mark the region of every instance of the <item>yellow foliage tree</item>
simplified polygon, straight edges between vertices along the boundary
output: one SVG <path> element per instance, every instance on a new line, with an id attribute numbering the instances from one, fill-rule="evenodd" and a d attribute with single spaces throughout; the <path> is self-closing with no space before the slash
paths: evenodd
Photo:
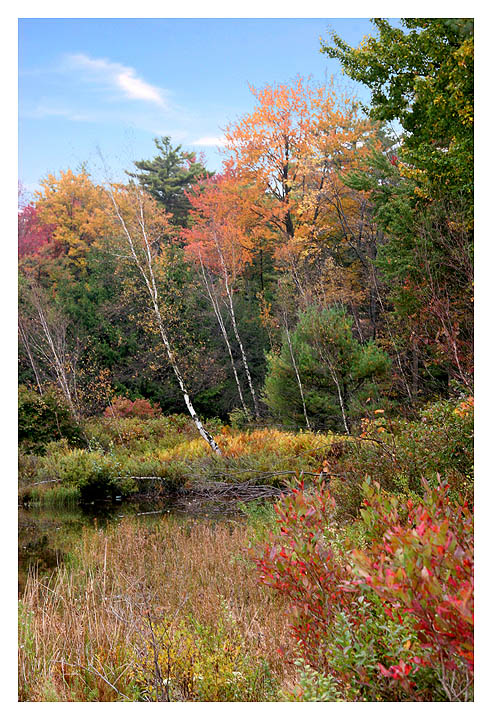
<path id="1" fill-rule="evenodd" d="M 111 220 L 109 216 L 107 197 L 102 188 L 94 184 L 85 170 L 76 175 L 71 169 L 61 173 L 58 178 L 50 174 L 41 183 L 42 190 L 36 193 L 36 204 L 41 222 L 53 227 L 50 251 L 56 258 L 66 254 L 77 268 L 83 268 L 86 263 L 86 255 L 89 247 L 101 241 L 107 234 L 111 226 Z"/>

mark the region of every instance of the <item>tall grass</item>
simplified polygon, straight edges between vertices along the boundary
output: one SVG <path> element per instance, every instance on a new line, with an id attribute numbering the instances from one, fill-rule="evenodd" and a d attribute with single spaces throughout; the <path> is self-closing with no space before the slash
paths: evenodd
<path id="1" fill-rule="evenodd" d="M 104 532 L 87 528 L 72 550 L 70 566 L 62 567 L 44 582 L 31 572 L 21 602 L 20 632 L 19 692 L 21 701 L 60 701 L 213 700 L 260 701 L 277 700 L 279 688 L 289 686 L 292 667 L 282 660 L 278 649 L 292 650 L 286 623 L 284 602 L 260 587 L 246 553 L 251 531 L 244 521 L 214 523 L 207 520 L 179 521 L 170 515 L 150 526 L 128 519 Z"/>
<path id="2" fill-rule="evenodd" d="M 45 508 L 74 508 L 80 503 L 80 490 L 76 487 L 69 487 L 61 485 L 47 485 L 49 484 L 32 487 L 29 492 L 29 504 Z"/>

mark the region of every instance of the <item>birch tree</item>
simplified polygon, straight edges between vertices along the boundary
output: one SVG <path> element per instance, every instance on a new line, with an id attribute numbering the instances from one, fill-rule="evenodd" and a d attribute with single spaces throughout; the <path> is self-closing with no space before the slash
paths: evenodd
<path id="1" fill-rule="evenodd" d="M 18 325 L 20 338 L 34 373 L 39 390 L 42 395 L 41 367 L 48 380 L 56 383 L 61 391 L 73 417 L 77 419 L 79 415 L 77 391 L 77 364 L 80 348 L 72 342 L 69 348 L 68 336 L 69 320 L 49 302 L 45 291 L 30 277 L 21 287 L 23 303 L 19 311 Z"/>
<path id="2" fill-rule="evenodd" d="M 107 189 L 115 222 L 126 249 L 121 257 L 133 263 L 137 269 L 147 291 L 151 307 L 166 354 L 180 388 L 187 409 L 199 433 L 207 443 L 215 454 L 222 455 L 221 450 L 196 413 L 177 358 L 173 349 L 166 324 L 161 312 L 158 287 L 156 279 L 156 266 L 164 260 L 162 244 L 171 229 L 167 215 L 158 208 L 153 200 L 140 188 L 134 184 L 127 186 L 117 185 L 109 183 Z"/>
<path id="3" fill-rule="evenodd" d="M 209 279 L 200 253 L 199 258 L 201 271 L 207 293 L 210 300 L 223 337 L 227 348 L 231 366 L 235 380 L 241 404 L 244 412 L 247 416 L 249 412 L 244 399 L 241 383 L 237 372 L 227 331 L 220 306 L 220 301 L 214 289 L 213 281 Z"/>

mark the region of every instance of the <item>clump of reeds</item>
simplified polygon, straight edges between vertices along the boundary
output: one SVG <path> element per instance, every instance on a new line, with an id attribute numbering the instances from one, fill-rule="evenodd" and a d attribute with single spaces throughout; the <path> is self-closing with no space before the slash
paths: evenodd
<path id="1" fill-rule="evenodd" d="M 54 507 L 67 508 L 77 506 L 80 501 L 80 490 L 76 487 L 65 486 L 60 484 L 47 484 L 49 483 L 31 487 L 26 498 L 29 504 L 49 508 L 56 508 Z"/>

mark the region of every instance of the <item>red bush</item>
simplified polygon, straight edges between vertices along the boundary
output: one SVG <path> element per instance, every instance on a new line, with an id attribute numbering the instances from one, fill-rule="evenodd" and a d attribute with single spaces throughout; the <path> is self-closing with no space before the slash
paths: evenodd
<path id="1" fill-rule="evenodd" d="M 312 667 L 320 667 L 320 652 L 330 623 L 336 613 L 348 607 L 352 600 L 344 585 L 347 575 L 346 570 L 324 537 L 324 531 L 333 524 L 335 502 L 323 486 L 313 494 L 306 494 L 303 482 L 291 495 L 284 497 L 275 507 L 281 537 L 271 536 L 271 543 L 265 547 L 261 557 L 256 560 L 262 582 L 287 596 L 291 600 L 292 617 L 291 630 L 303 650 L 303 656 Z"/>
<path id="2" fill-rule="evenodd" d="M 454 693 L 447 685 L 447 676 L 463 674 L 461 686 L 471 678 L 473 671 L 474 596 L 473 591 L 473 516 L 467 503 L 452 502 L 448 495 L 449 487 L 427 488 L 422 502 L 417 505 L 408 500 L 406 518 L 402 520 L 400 511 L 383 501 L 377 489 L 365 486 L 366 507 L 362 512 L 364 522 L 372 528 L 383 523 L 387 526 L 381 538 L 376 539 L 368 550 L 352 552 L 359 583 L 373 589 L 386 604 L 389 614 L 408 613 L 414 618 L 422 652 L 413 657 L 412 671 L 427 665 L 437 669 L 450 700 Z M 409 674 L 410 668 L 393 666 L 388 669 L 381 666 L 381 673 L 397 679 Z"/>
<path id="3" fill-rule="evenodd" d="M 127 417 L 144 419 L 158 416 L 161 412 L 161 408 L 158 404 L 152 405 L 147 399 L 139 399 L 132 401 L 124 397 L 116 397 L 110 406 L 105 409 L 104 414 L 105 417 L 119 417 L 117 418 Z"/>
<path id="4" fill-rule="evenodd" d="M 283 497 L 276 507 L 279 529 L 256 560 L 261 581 L 290 598 L 292 611 L 292 631 L 299 644 L 303 658 L 312 667 L 337 677 L 337 669 L 333 665 L 333 635 L 336 619 L 342 611 L 353 629 L 361 635 L 367 623 L 382 610 L 395 627 L 409 627 L 414 640 L 386 648 L 383 656 L 375 660 L 375 672 L 417 699 L 429 692 L 428 680 L 430 671 L 449 700 L 465 699 L 473 677 L 473 516 L 466 503 L 454 502 L 449 498 L 447 485 L 432 489 L 428 487 L 421 502 L 415 504 L 409 499 L 402 508 L 402 500 L 381 491 L 379 487 L 365 483 L 363 490 L 365 499 L 359 527 L 365 538 L 365 550 L 342 550 L 343 545 L 329 540 L 335 530 L 334 515 L 335 502 L 324 486 L 307 494 L 302 483 L 291 496 Z M 422 676 L 424 685 L 417 687 L 422 669 L 429 668 Z"/>

